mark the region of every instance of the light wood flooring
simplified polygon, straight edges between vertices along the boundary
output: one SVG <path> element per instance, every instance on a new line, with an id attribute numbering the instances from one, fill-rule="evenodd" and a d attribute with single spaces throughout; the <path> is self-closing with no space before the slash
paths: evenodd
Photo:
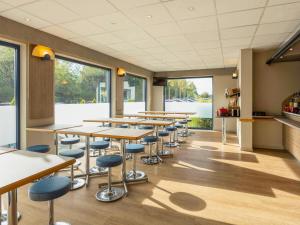
<path id="1" fill-rule="evenodd" d="M 174 158 L 166 159 L 163 164 L 152 166 L 138 164 L 139 168 L 147 172 L 150 182 L 136 185 L 129 185 L 129 196 L 113 203 L 104 203 L 96 201 L 97 184 L 106 181 L 106 178 L 96 178 L 92 179 L 89 187 L 74 191 L 58 199 L 55 203 L 55 217 L 58 221 L 63 220 L 69 222 L 73 225 L 198 225 L 227 225 L 231 224 L 240 225 L 295 225 L 300 224 L 300 163 L 293 158 L 290 154 L 284 151 L 257 150 L 253 153 L 240 151 L 236 143 L 236 137 L 229 135 L 229 144 L 224 146 L 220 143 L 221 137 L 220 132 L 198 131 L 192 136 L 188 138 L 187 143 L 176 149 Z M 46 202 L 31 202 L 27 196 L 28 185 L 19 191 L 19 210 L 23 216 L 19 224 L 24 225 L 35 224 L 48 224 L 48 207 Z M 118 178 L 120 172 L 118 167 L 114 172 L 114 179 Z M 128 160 L 127 167 L 132 165 Z"/>

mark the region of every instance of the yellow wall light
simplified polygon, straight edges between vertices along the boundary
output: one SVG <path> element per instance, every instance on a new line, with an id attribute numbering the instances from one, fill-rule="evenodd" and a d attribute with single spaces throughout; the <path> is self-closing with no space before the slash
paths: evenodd
<path id="1" fill-rule="evenodd" d="M 117 75 L 120 76 L 125 76 L 126 74 L 126 72 L 124 68 L 117 68 Z"/>
<path id="2" fill-rule="evenodd" d="M 41 45 L 36 45 L 33 50 L 32 52 L 32 56 L 38 57 L 42 59 L 43 60 L 54 60 L 55 56 L 55 55 L 51 48 Z"/>

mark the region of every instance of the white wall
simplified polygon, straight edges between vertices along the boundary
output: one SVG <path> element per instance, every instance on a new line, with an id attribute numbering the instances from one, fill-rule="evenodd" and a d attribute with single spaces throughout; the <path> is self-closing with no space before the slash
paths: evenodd
<path id="1" fill-rule="evenodd" d="M 233 79 L 232 79 L 231 75 L 221 75 L 217 76 L 213 76 L 213 102 L 214 116 L 216 116 L 216 112 L 217 108 L 226 107 L 227 109 L 229 100 L 225 97 L 224 93 L 226 88 L 233 88 L 237 87 L 237 80 Z M 237 120 L 235 119 L 228 119 L 227 122 L 227 131 L 236 133 Z M 221 119 L 214 118 L 214 125 L 213 129 L 216 130 L 220 131 L 221 129 Z"/>
<path id="2" fill-rule="evenodd" d="M 165 87 L 159 86 L 153 86 L 152 89 L 152 110 L 157 111 L 163 111 L 164 97 L 164 92 L 163 94 L 164 88 Z"/>

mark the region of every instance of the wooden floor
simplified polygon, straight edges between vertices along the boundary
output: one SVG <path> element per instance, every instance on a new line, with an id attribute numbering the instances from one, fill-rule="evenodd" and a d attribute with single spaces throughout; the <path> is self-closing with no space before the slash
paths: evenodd
<path id="1" fill-rule="evenodd" d="M 97 190 L 97 183 L 105 181 L 105 178 L 96 178 L 92 180 L 90 187 L 71 192 L 56 201 L 55 208 L 56 219 L 68 221 L 74 225 L 197 225 L 227 225 L 231 224 L 242 225 L 292 225 L 300 224 L 300 164 L 289 153 L 280 151 L 258 150 L 254 153 L 240 152 L 237 146 L 235 137 L 229 136 L 229 145 L 223 146 L 220 142 L 220 133 L 214 132 L 198 132 L 188 139 L 188 144 L 183 145 L 181 149 L 176 150 L 174 158 L 165 160 L 163 164 L 155 166 L 139 165 L 141 169 L 147 172 L 150 179 L 149 183 L 129 186 L 129 196 L 115 203 L 102 203 L 95 200 L 95 194 Z M 32 202 L 27 198 L 27 186 L 19 190 L 19 208 L 23 216 L 20 225 L 39 224 L 47 224 L 48 214 L 47 203 Z M 118 177 L 119 172 L 117 168 L 114 172 L 114 179 Z"/>

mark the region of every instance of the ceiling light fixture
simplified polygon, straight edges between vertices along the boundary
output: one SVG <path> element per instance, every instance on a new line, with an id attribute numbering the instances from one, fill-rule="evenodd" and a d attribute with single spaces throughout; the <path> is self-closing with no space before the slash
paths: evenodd
<path id="1" fill-rule="evenodd" d="M 32 56 L 40 58 L 43 60 L 54 60 L 55 56 L 55 55 L 52 49 L 46 46 L 41 45 L 37 45 L 33 48 L 32 55 Z"/>
<path id="2" fill-rule="evenodd" d="M 117 68 L 117 75 L 122 77 L 126 75 L 126 70 L 123 68 Z"/>
<path id="3" fill-rule="evenodd" d="M 192 7 L 188 7 L 189 12 L 190 11 L 194 11 L 195 9 L 195 8 L 191 6 Z"/>
<path id="4" fill-rule="evenodd" d="M 146 17 L 147 19 L 151 19 L 152 17 L 152 15 L 147 15 Z"/>
<path id="5" fill-rule="evenodd" d="M 23 19 L 27 22 L 30 22 L 32 20 L 29 18 L 25 18 Z"/>
<path id="6" fill-rule="evenodd" d="M 293 51 L 293 48 L 290 48 L 289 51 Z"/>

